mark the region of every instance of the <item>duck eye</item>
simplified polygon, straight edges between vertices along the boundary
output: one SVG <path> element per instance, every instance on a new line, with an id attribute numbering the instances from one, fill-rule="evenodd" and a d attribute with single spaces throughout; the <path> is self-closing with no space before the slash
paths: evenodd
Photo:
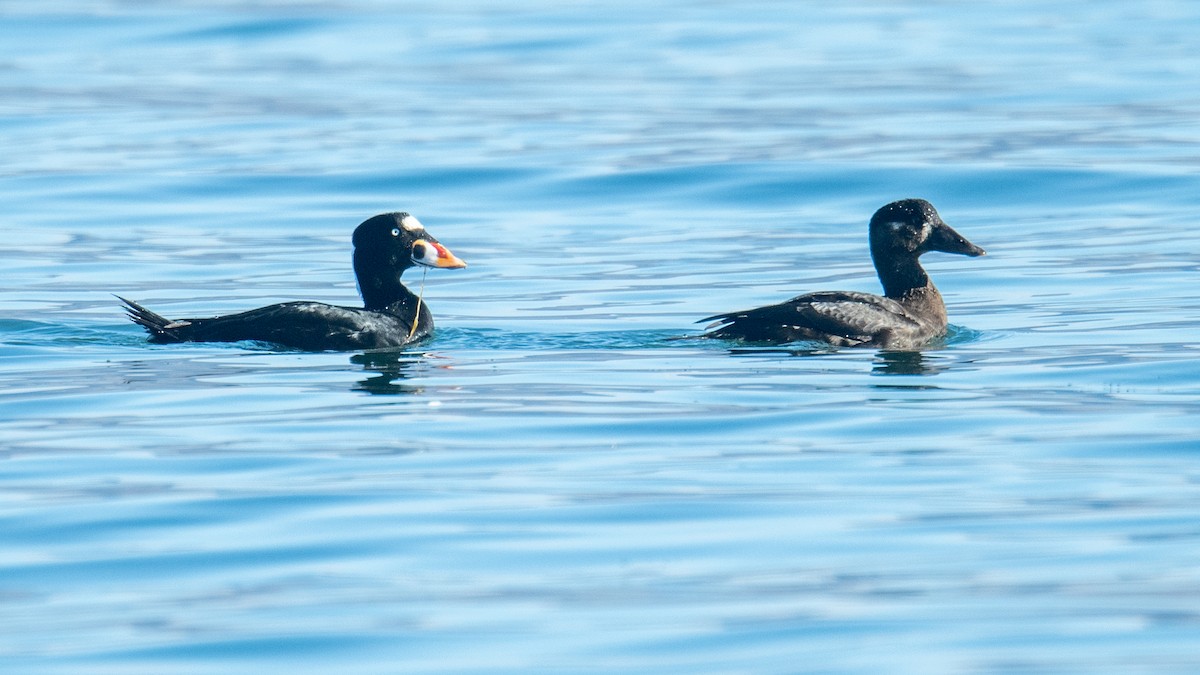
<path id="1" fill-rule="evenodd" d="M 391 235 L 394 237 L 398 237 L 400 234 L 400 229 L 394 227 L 391 231 Z"/>

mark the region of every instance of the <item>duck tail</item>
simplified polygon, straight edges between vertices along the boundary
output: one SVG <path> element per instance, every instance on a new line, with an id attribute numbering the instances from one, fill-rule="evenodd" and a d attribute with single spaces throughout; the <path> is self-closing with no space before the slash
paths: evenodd
<path id="1" fill-rule="evenodd" d="M 151 341 L 160 342 L 181 342 L 181 338 L 173 333 L 174 329 L 190 325 L 189 321 L 172 321 L 144 307 L 137 303 L 120 296 L 114 296 L 125 305 L 124 309 L 130 320 L 146 329 L 151 337 Z"/>

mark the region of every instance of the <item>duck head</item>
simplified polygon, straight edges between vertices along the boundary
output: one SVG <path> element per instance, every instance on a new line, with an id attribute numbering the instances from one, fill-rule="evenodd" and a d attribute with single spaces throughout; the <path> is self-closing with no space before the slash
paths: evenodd
<path id="1" fill-rule="evenodd" d="M 905 258 L 914 259 L 929 251 L 938 251 L 975 257 L 985 255 L 985 250 L 971 243 L 942 220 L 932 204 L 922 199 L 905 199 L 885 205 L 876 212 L 870 221 L 869 236 L 872 255 L 877 263 L 887 259 Z"/>
<path id="2" fill-rule="evenodd" d="M 367 308 L 381 308 L 394 302 L 407 292 L 399 281 L 403 271 L 415 265 L 450 269 L 467 267 L 465 263 L 429 234 L 418 219 L 404 211 L 377 215 L 361 223 L 353 233 L 354 252 L 353 261 L 359 288 Z"/>

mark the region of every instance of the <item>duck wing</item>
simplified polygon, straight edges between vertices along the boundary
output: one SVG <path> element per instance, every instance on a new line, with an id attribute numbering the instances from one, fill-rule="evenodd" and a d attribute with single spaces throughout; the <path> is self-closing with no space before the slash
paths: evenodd
<path id="1" fill-rule="evenodd" d="M 779 304 L 717 315 L 700 320 L 713 322 L 705 336 L 742 339 L 746 341 L 779 343 L 808 340 L 827 342 L 839 346 L 851 346 L 881 343 L 894 333 L 918 328 L 917 322 L 909 317 L 901 304 L 888 298 L 868 293 L 841 291 L 830 291 L 801 295 Z"/>

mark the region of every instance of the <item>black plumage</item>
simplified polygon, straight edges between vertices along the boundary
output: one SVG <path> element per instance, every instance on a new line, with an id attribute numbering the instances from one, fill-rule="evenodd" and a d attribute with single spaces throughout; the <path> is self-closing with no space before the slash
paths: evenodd
<path id="1" fill-rule="evenodd" d="M 353 350 L 402 346 L 429 336 L 433 329 L 433 318 L 424 302 L 401 283 L 401 274 L 414 265 L 458 269 L 467 266 L 429 234 L 415 217 L 403 212 L 375 215 L 358 226 L 353 235 L 353 266 L 364 303 L 362 308 L 338 306 L 308 301 L 285 302 L 230 315 L 172 320 L 119 296 L 131 320 L 145 328 L 154 343 L 260 341 L 305 350 Z"/>

